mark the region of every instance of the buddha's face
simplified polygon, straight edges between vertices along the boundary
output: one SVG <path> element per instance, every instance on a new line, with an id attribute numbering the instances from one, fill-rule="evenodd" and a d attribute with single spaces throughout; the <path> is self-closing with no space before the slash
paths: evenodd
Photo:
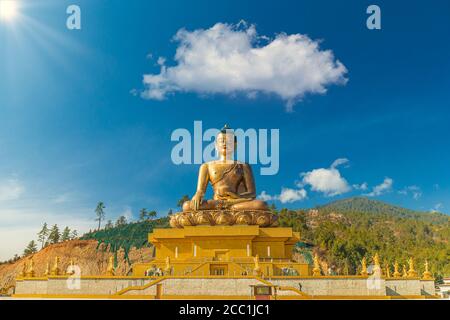
<path id="1" fill-rule="evenodd" d="M 235 149 L 235 135 L 232 133 L 219 133 L 216 139 L 216 149 L 219 154 L 223 156 L 228 156 L 233 154 Z"/>

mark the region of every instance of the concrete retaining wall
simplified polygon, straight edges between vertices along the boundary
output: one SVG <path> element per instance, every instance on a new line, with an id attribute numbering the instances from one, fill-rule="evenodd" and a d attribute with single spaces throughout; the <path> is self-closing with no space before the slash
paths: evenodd
<path id="1" fill-rule="evenodd" d="M 380 279 L 376 282 L 371 282 L 370 279 L 360 277 L 348 278 L 334 278 L 330 277 L 316 278 L 306 278 L 276 279 L 267 280 L 274 285 L 282 287 L 292 287 L 312 296 L 406 296 L 435 295 L 434 282 L 416 279 Z M 78 289 L 70 279 L 59 277 L 61 278 L 37 279 L 26 279 L 17 281 L 15 294 L 24 295 L 112 295 L 126 288 L 133 287 L 140 287 L 155 281 L 155 279 L 145 278 L 128 279 L 124 278 L 81 278 Z M 266 285 L 257 278 L 203 278 L 175 277 L 164 279 L 160 282 L 163 290 L 163 295 L 176 296 L 252 296 L 252 285 Z M 142 290 L 136 289 L 125 292 L 124 295 L 156 295 L 156 284 Z M 277 295 L 296 295 L 295 291 L 288 291 L 278 290 Z"/>
<path id="2" fill-rule="evenodd" d="M 379 279 L 378 282 L 373 282 L 365 278 L 354 279 L 344 278 L 333 279 L 329 278 L 306 278 L 304 279 L 280 280 L 272 280 L 271 282 L 275 285 L 283 287 L 293 287 L 300 290 L 301 285 L 301 291 L 309 295 L 316 296 L 326 296 L 330 295 L 337 296 L 386 296 L 385 279 Z M 278 295 L 292 295 L 292 291 L 278 291 Z"/>

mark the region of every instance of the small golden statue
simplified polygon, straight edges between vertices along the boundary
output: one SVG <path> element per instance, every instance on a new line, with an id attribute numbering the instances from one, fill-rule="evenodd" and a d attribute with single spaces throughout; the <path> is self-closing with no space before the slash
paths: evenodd
<path id="1" fill-rule="evenodd" d="M 318 256 L 319 255 L 315 254 L 313 260 L 313 262 L 314 266 L 312 272 L 313 270 L 313 276 L 317 277 L 320 276 L 321 276 L 321 270 Z"/>
<path id="2" fill-rule="evenodd" d="M 26 277 L 33 277 L 35 276 L 34 263 L 33 259 L 31 257 L 28 268 L 26 272 Z"/>
<path id="3" fill-rule="evenodd" d="M 114 260 L 114 256 L 110 256 L 108 260 L 108 263 L 106 273 L 107 276 L 113 276 L 115 275 Z"/>
<path id="4" fill-rule="evenodd" d="M 23 277 L 22 278 L 26 276 L 27 267 L 25 261 L 22 266 L 22 268 L 19 274 L 19 277 Z"/>
<path id="5" fill-rule="evenodd" d="M 408 269 L 407 275 L 409 278 L 413 278 L 418 277 L 418 273 L 415 271 L 414 266 L 414 261 L 412 257 L 411 256 L 408 262 L 409 266 L 409 271 Z"/>
<path id="6" fill-rule="evenodd" d="M 423 278 L 421 279 L 426 280 L 433 280 L 433 278 L 432 274 L 429 270 L 429 265 L 427 260 L 425 260 L 424 267 L 425 267 L 425 271 L 423 273 Z"/>
<path id="7" fill-rule="evenodd" d="M 407 269 L 405 264 L 403 264 L 403 275 L 402 276 L 403 278 L 407 278 L 408 276 Z"/>
<path id="8" fill-rule="evenodd" d="M 375 266 L 381 267 L 380 266 L 379 256 L 377 252 L 373 258 L 374 267 Z"/>
<path id="9" fill-rule="evenodd" d="M 60 257 L 56 256 L 54 262 L 54 264 L 51 270 L 51 275 L 54 276 L 58 276 L 60 274 L 59 263 L 59 258 Z"/>
<path id="10" fill-rule="evenodd" d="M 368 275 L 367 266 L 367 262 L 365 257 L 363 257 L 363 259 L 361 261 L 361 266 L 362 266 L 360 274 L 363 276 L 367 276 Z"/>
<path id="11" fill-rule="evenodd" d="M 170 275 L 171 273 L 171 268 L 172 270 L 170 263 L 170 258 L 168 255 L 166 258 L 165 265 L 164 274 L 166 275 Z"/>
<path id="12" fill-rule="evenodd" d="M 390 278 L 391 277 L 390 273 L 390 269 L 389 264 L 387 261 L 385 261 L 384 266 L 385 272 L 385 276 L 386 278 Z"/>
<path id="13" fill-rule="evenodd" d="M 272 225 L 276 222 L 277 218 L 270 210 L 264 201 L 256 199 L 256 189 L 253 174 L 250 165 L 234 160 L 234 152 L 236 148 L 237 139 L 232 129 L 225 125 L 216 137 L 215 147 L 220 157 L 220 159 L 202 164 L 199 171 L 197 189 L 196 193 L 190 201 L 185 201 L 182 207 L 183 212 L 171 215 L 170 223 L 171 227 L 181 228 L 185 226 L 206 225 L 232 225 L 236 224 L 247 225 L 258 225 L 262 227 L 267 227 Z M 204 199 L 208 183 L 212 186 L 214 194 L 213 199 L 209 200 Z"/>
<path id="14" fill-rule="evenodd" d="M 259 262 L 259 256 L 257 253 L 256 256 L 254 258 L 254 267 L 253 271 L 254 275 L 260 275 L 261 273 L 261 268 Z"/>
<path id="15" fill-rule="evenodd" d="M 399 271 L 399 266 L 397 261 L 395 261 L 394 264 L 394 270 L 393 277 L 396 278 L 401 277 L 401 273 Z"/>
<path id="16" fill-rule="evenodd" d="M 46 276 L 50 275 L 50 265 L 48 261 L 47 260 L 46 267 L 46 268 L 44 272 L 44 276 Z"/>
<path id="17" fill-rule="evenodd" d="M 66 275 L 73 275 L 75 272 L 74 267 L 74 263 L 73 259 L 70 259 L 69 264 L 66 270 Z"/>

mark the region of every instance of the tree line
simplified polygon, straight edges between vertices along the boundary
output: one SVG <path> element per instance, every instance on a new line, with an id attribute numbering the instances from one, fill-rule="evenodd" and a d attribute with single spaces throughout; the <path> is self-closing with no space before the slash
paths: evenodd
<path id="1" fill-rule="evenodd" d="M 102 221 L 105 221 L 106 217 L 105 209 L 106 209 L 104 202 L 100 201 L 97 205 L 94 211 L 96 216 L 95 221 L 98 221 L 98 226 L 97 230 L 101 230 Z M 117 218 L 114 224 L 112 220 L 107 220 L 104 225 L 104 229 L 110 229 L 114 227 L 119 227 L 128 224 L 129 222 L 126 216 L 122 215 Z M 139 221 L 154 220 L 157 216 L 157 212 L 153 210 L 149 212 L 146 208 L 142 208 L 139 212 Z M 92 232 L 92 230 L 89 231 Z"/>

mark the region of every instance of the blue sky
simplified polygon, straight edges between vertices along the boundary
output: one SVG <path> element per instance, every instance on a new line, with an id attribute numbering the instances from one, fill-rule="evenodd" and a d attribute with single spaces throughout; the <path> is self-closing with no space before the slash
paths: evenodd
<path id="1" fill-rule="evenodd" d="M 367 30 L 366 25 L 368 1 L 346 1 L 345 6 L 336 1 L 225 1 L 212 5 L 210 1 L 130 1 L 109 0 L 33 1 L 19 0 L 21 13 L 15 21 L 0 22 L 0 241 L 12 244 L 0 247 L 0 260 L 22 250 L 44 221 L 85 231 L 95 227 L 94 207 L 98 201 L 105 201 L 107 218 L 114 220 L 122 213 L 135 220 L 139 209 L 145 207 L 165 215 L 170 208 L 176 210 L 176 202 L 184 194 L 192 195 L 195 190 L 198 165 L 174 166 L 169 155 L 175 143 L 170 141 L 171 132 L 178 128 L 193 129 L 193 122 L 201 119 L 204 128 L 220 128 L 225 122 L 236 128 L 280 128 L 280 170 L 276 176 L 256 176 L 258 193 L 265 191 L 278 207 L 302 208 L 314 206 L 345 197 L 367 194 L 375 198 L 413 209 L 447 211 L 450 207 L 450 147 L 449 143 L 450 59 L 450 4 L 444 1 L 375 1 L 381 8 L 382 30 Z M 208 30 L 218 23 L 238 24 L 241 19 L 254 26 L 257 33 L 269 37 L 268 43 L 280 35 L 306 34 L 313 42 L 320 41 L 320 50 L 329 50 L 346 68 L 345 83 L 327 85 L 325 94 L 308 93 L 294 103 L 292 113 L 286 110 L 286 99 L 275 93 L 248 97 L 247 92 L 206 94 L 187 88 L 168 93 L 164 100 L 144 99 L 139 93 L 146 90 L 143 75 L 159 75 L 158 57 L 164 57 L 167 68 L 176 67 L 175 52 L 180 43 L 172 39 L 178 30 Z M 82 13 L 82 30 L 66 29 L 66 7 L 71 4 L 79 5 Z M 318 173 L 334 179 L 339 185 L 326 191 L 328 181 L 304 180 Z M 293 190 L 296 201 L 280 203 L 281 188 Z M 335 159 L 348 159 L 345 163 L 332 167 Z M 306 197 L 298 197 L 298 189 L 306 192 Z"/>

